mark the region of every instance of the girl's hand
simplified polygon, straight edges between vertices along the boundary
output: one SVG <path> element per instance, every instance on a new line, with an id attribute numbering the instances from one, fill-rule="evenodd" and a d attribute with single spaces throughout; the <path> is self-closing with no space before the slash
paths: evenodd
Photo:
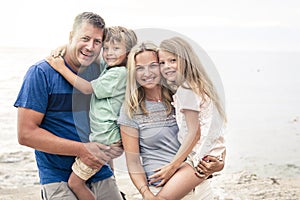
<path id="1" fill-rule="evenodd" d="M 156 183 L 154 182 L 161 181 L 157 186 L 158 187 L 163 186 L 174 174 L 177 170 L 179 168 L 174 165 L 170 164 L 169 164 L 155 170 L 156 173 L 150 176 L 149 177 L 150 181 L 149 184 Z"/>

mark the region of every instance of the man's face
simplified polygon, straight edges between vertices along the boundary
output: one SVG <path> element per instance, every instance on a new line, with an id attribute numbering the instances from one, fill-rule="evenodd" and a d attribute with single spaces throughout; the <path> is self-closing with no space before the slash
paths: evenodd
<path id="1" fill-rule="evenodd" d="M 103 29 L 99 29 L 88 23 L 83 23 L 80 28 L 78 28 L 75 32 L 71 32 L 70 37 L 70 39 L 67 51 L 67 61 L 71 66 L 74 70 L 78 71 L 79 68 L 88 66 L 95 61 L 95 60 L 99 55 L 101 50 L 102 44 L 103 33 Z"/>

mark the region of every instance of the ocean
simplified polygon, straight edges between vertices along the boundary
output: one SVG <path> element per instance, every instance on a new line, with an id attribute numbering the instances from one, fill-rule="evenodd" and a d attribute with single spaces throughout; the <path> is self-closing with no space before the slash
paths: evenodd
<path id="1" fill-rule="evenodd" d="M 248 170 L 256 174 L 263 176 L 290 177 L 300 177 L 300 83 L 300 52 L 274 52 L 258 51 L 254 52 L 240 51 L 209 51 L 208 54 L 215 64 L 217 70 L 222 80 L 226 99 L 226 109 L 228 116 L 228 125 L 225 137 L 227 149 L 226 163 L 224 173 Z M 19 145 L 17 141 L 17 109 L 13 107 L 24 76 L 28 68 L 37 61 L 45 57 L 50 53 L 51 49 L 1 47 L 0 50 L 0 131 L 0 154 L 5 152 L 32 151 L 32 149 Z"/>

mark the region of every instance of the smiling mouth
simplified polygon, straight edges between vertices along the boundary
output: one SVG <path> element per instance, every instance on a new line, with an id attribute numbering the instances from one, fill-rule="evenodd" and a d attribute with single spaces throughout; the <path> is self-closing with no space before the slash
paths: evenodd
<path id="1" fill-rule="evenodd" d="M 113 62 L 117 60 L 114 58 L 107 58 L 105 59 L 109 62 Z"/>
<path id="2" fill-rule="evenodd" d="M 171 72 L 165 72 L 164 74 L 168 76 L 173 75 L 177 72 L 173 71 L 169 71 Z"/>
<path id="3" fill-rule="evenodd" d="M 143 79 L 142 80 L 147 83 L 152 83 L 153 81 L 154 83 L 155 77 L 151 78 Z"/>
<path id="4" fill-rule="evenodd" d="M 86 52 L 81 51 L 81 54 L 87 57 L 93 57 L 94 55 L 94 54 Z"/>

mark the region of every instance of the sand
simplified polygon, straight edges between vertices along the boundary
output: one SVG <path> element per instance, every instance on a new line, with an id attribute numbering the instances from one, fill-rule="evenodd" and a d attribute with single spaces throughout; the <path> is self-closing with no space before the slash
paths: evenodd
<path id="1" fill-rule="evenodd" d="M 256 200 L 267 199 L 272 200 L 276 199 L 281 200 L 295 200 L 300 198 L 300 178 L 277 178 L 276 176 L 270 177 L 261 177 L 248 171 L 243 171 L 232 173 L 227 173 L 226 170 L 215 175 L 211 182 L 214 194 L 216 200 Z M 38 175 L 33 152 L 29 151 L 19 151 L 15 152 L 8 152 L 0 154 L 0 200 L 35 200 L 40 199 L 40 187 L 38 181 Z M 126 172 L 118 171 L 117 170 L 116 175 L 117 182 L 121 191 L 125 192 L 128 200 L 134 200 L 141 199 L 141 197 L 131 182 Z"/>

